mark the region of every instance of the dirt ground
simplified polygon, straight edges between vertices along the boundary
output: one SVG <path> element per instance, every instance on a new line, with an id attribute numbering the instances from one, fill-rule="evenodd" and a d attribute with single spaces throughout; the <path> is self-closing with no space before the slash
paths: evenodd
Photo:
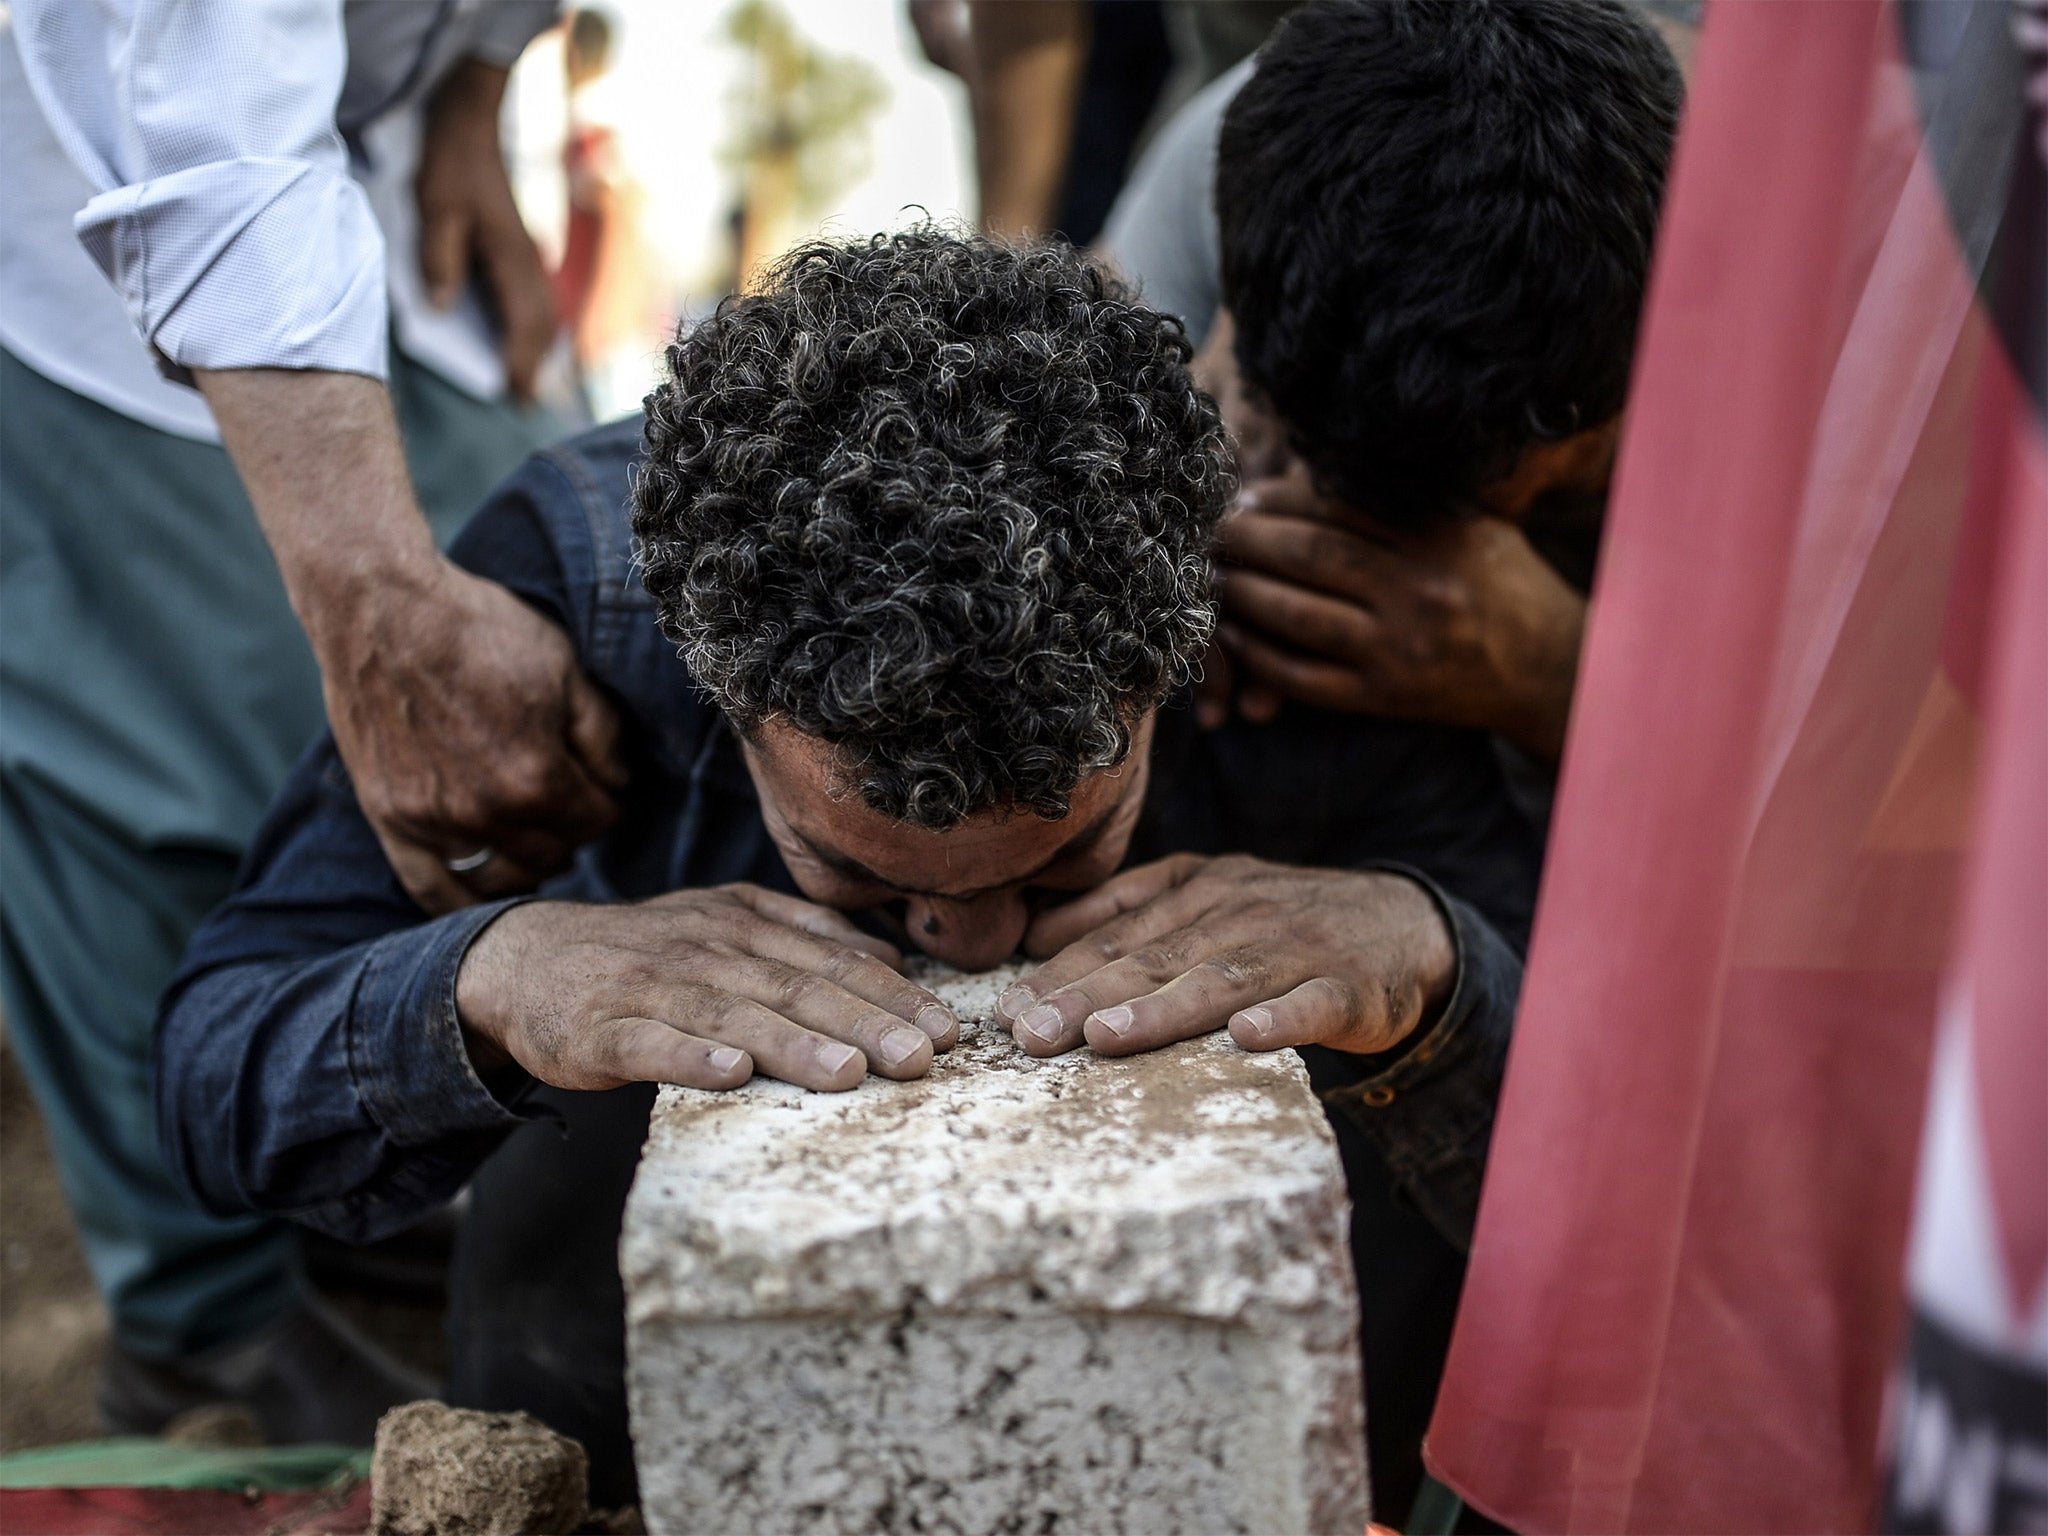
<path id="1" fill-rule="evenodd" d="M 92 1286 L 50 1158 L 43 1125 L 10 1052 L 0 1047 L 0 1452 L 93 1437 L 99 1432 L 92 1405 L 94 1384 L 107 1333 L 105 1313 Z"/>
<path id="2" fill-rule="evenodd" d="M 11 1053 L 0 1043 L 0 1452 L 98 1437 L 101 1432 L 92 1406 L 97 1373 L 107 1339 L 107 1318 L 93 1288 L 51 1160 L 44 1126 Z M 437 1376 L 445 1362 L 440 1307 L 429 1301 L 384 1299 L 324 1292 L 356 1324 L 401 1357 Z"/>

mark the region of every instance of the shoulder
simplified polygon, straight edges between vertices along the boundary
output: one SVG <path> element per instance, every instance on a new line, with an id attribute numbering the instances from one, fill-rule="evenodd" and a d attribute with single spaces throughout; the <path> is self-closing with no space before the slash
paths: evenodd
<path id="1" fill-rule="evenodd" d="M 1220 123 L 1231 101 L 1252 71 L 1251 59 L 1219 76 L 1177 110 L 1139 159 L 1107 221 L 1101 243 L 1125 277 L 1134 282 L 1151 305 L 1182 317 L 1197 345 L 1205 338 L 1219 300 L 1220 274 L 1211 193 Z"/>
<path id="2" fill-rule="evenodd" d="M 634 418 L 581 432 L 529 457 L 487 497 L 450 549 L 451 557 L 460 565 L 518 591 L 584 642 L 596 612 L 639 588 L 633 572 L 629 510 L 632 473 L 640 453 L 640 424 Z"/>

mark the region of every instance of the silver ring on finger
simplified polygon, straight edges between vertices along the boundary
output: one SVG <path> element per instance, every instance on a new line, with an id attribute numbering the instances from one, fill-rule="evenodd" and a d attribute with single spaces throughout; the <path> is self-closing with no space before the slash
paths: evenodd
<path id="1" fill-rule="evenodd" d="M 451 873 L 458 875 L 473 873 L 485 867 L 497 856 L 494 848 L 485 846 L 470 854 L 444 860 L 444 867 Z"/>

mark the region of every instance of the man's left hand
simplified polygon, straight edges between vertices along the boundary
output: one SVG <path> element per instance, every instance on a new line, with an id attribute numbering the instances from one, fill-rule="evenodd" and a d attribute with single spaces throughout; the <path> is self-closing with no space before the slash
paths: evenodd
<path id="1" fill-rule="evenodd" d="M 482 273 L 496 308 L 508 390 L 522 402 L 532 401 L 538 369 L 557 331 L 552 289 L 535 244 L 524 226 L 506 172 L 497 123 L 508 71 L 468 59 L 451 71 L 429 105 L 415 185 L 420 220 L 418 257 L 431 300 L 443 309 L 455 304 L 475 271 Z"/>
<path id="2" fill-rule="evenodd" d="M 1447 1002 L 1455 977 L 1455 944 L 1435 901 L 1414 881 L 1393 873 L 1300 868 L 1239 856 L 1214 858 L 1185 853 L 1127 871 L 1085 895 L 1037 917 L 1025 938 L 1027 953 L 1050 958 L 1003 994 L 997 1012 L 1027 1054 L 1053 1056 L 1085 1042 L 1104 1055 L 1147 1051 L 1226 1026 L 1240 1047 L 1260 1051 L 1311 1043 L 1368 1054 L 1393 1048 Z"/>

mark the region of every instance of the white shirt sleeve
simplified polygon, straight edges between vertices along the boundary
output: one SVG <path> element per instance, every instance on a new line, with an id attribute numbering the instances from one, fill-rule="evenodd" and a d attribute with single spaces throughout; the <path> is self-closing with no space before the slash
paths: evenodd
<path id="1" fill-rule="evenodd" d="M 115 287 L 167 376 L 188 381 L 192 369 L 283 367 L 387 376 L 388 314 L 383 240 L 361 188 L 352 180 L 334 112 L 348 61 L 340 0 L 241 0 L 233 5 L 154 0 L 13 0 L 13 30 L 32 93 L 59 142 L 97 192 L 73 220 L 80 243 Z"/>

